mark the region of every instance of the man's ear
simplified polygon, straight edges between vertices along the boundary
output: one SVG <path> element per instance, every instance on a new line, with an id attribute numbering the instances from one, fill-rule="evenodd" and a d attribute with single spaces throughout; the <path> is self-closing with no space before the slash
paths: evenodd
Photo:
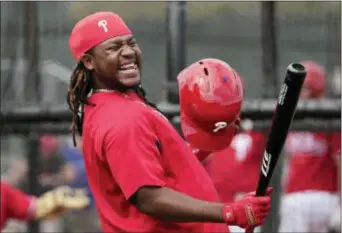
<path id="1" fill-rule="evenodd" d="M 94 68 L 93 64 L 93 60 L 94 58 L 89 54 L 84 54 L 81 59 L 81 60 L 86 68 L 89 70 L 93 70 Z"/>

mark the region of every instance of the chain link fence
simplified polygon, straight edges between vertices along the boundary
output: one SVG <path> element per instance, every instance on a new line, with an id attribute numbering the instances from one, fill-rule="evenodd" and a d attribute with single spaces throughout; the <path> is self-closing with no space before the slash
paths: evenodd
<path id="1" fill-rule="evenodd" d="M 41 73 L 40 80 L 26 78 L 25 64 L 29 51 L 29 36 L 25 26 L 29 18 L 29 11 L 24 2 L 2 2 L 1 41 L 1 57 L 2 61 L 1 72 L 1 96 L 2 106 L 35 104 L 39 102 L 45 104 L 63 104 L 68 82 L 69 75 L 74 63 L 68 48 L 68 39 L 72 28 L 76 21 L 88 14 L 103 9 L 118 12 L 127 22 L 134 32 L 144 53 L 144 84 L 149 91 L 150 98 L 154 101 L 159 101 L 162 96 L 162 91 L 154 86 L 161 86 L 166 76 L 166 38 L 165 31 L 167 2 L 139 2 L 132 4 L 128 2 L 99 2 L 95 3 L 87 2 L 78 3 L 74 2 L 37 2 L 37 14 L 39 49 L 37 57 Z M 188 2 L 186 11 L 186 64 L 191 63 L 198 59 L 205 57 L 214 57 L 225 60 L 237 69 L 246 82 L 246 97 L 261 97 L 263 92 L 262 48 L 262 11 L 260 2 Z M 282 76 L 282 72 L 290 62 L 306 59 L 316 60 L 327 68 L 330 77 L 341 64 L 341 17 L 340 2 L 307 2 L 295 3 L 277 2 L 275 6 L 275 22 L 279 63 L 277 68 L 278 79 Z M 37 88 L 37 83 L 41 83 L 39 92 Z M 32 98 L 37 93 L 41 94 L 36 98 Z"/>

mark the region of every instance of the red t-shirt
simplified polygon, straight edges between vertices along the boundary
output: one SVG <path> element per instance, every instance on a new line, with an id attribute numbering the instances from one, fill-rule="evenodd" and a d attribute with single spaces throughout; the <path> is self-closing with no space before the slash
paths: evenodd
<path id="1" fill-rule="evenodd" d="M 211 178 L 215 186 L 220 197 L 221 201 L 229 203 L 241 198 L 246 192 L 256 191 L 257 183 L 259 178 L 261 162 L 266 143 L 264 134 L 259 132 L 246 131 L 236 135 L 233 139 L 229 147 L 222 151 L 213 153 L 209 157 L 203 161 L 203 164 Z"/>
<path id="2" fill-rule="evenodd" d="M 131 94 L 129 99 L 117 93 L 96 93 L 91 96 L 89 101 L 97 106 L 86 106 L 83 130 L 83 153 L 90 186 L 95 199 L 104 232 L 228 232 L 226 224 L 202 223 L 182 223 L 164 222 L 140 212 L 128 199 L 142 186 L 154 186 L 167 187 L 189 195 L 195 198 L 210 201 L 218 201 L 218 196 L 210 178 L 203 167 L 177 132 L 164 116 L 152 108 L 145 105 L 136 94 Z"/>
<path id="3" fill-rule="evenodd" d="M 27 220 L 31 217 L 33 213 L 32 212 L 30 207 L 33 202 L 34 198 L 31 197 L 18 190 L 17 189 L 10 186 L 1 181 L 1 197 L 0 201 L 1 221 L 0 219 L 1 229 L 5 227 L 8 219 Z"/>
<path id="4" fill-rule="evenodd" d="M 310 132 L 291 132 L 285 144 L 285 151 L 288 156 L 287 176 L 285 180 L 285 192 L 287 193 L 311 190 L 334 192 L 338 192 L 338 170 L 335 157 L 337 152 L 341 147 L 341 133 Z"/>

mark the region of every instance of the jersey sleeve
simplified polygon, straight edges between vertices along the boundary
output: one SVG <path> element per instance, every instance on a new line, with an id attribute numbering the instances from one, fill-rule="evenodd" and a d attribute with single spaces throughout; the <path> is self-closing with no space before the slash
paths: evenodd
<path id="1" fill-rule="evenodd" d="M 106 134 L 104 140 L 105 152 L 106 162 L 107 160 L 111 172 L 114 178 L 120 187 L 127 200 L 140 188 L 144 186 L 155 186 L 160 187 L 165 186 L 165 178 L 163 168 L 161 164 L 158 138 L 153 131 L 146 116 L 141 116 L 139 117 L 133 117 L 123 124 L 117 124 L 110 128 Z"/>
<path id="2" fill-rule="evenodd" d="M 29 219 L 34 215 L 33 210 L 31 207 L 33 207 L 34 201 L 36 199 L 27 195 L 21 191 L 2 182 L 1 183 L 1 195 L 3 199 L 4 197 L 4 203 L 6 203 L 6 209 L 5 207 L 7 217 L 19 220 L 25 220 Z"/>

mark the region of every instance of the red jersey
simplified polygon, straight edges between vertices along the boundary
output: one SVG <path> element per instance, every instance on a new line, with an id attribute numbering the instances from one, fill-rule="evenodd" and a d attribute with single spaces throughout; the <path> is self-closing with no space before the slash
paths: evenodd
<path id="1" fill-rule="evenodd" d="M 104 232 L 228 232 L 227 224 L 207 223 L 184 223 L 164 222 L 139 211 L 129 200 L 138 189 L 144 186 L 157 186 L 170 188 L 199 199 L 210 201 L 219 201 L 218 195 L 212 182 L 202 165 L 192 153 L 191 149 L 187 146 L 181 137 L 165 117 L 151 107 L 145 105 L 137 95 L 132 93 L 127 97 L 114 93 L 95 93 L 88 100 L 96 106 L 86 106 L 83 130 L 83 153 L 90 186 L 96 202 L 102 226 Z"/>
<path id="2" fill-rule="evenodd" d="M 285 192 L 287 193 L 311 190 L 334 192 L 338 192 L 338 169 L 335 158 L 337 150 L 341 148 L 341 134 L 339 133 L 331 134 L 333 133 L 315 132 L 295 132 L 290 133 L 285 144 L 285 151 L 288 156 L 287 176 L 285 182 Z"/>
<path id="3" fill-rule="evenodd" d="M 17 189 L 10 186 L 6 184 L 1 181 L 1 197 L 0 201 L 1 221 L 0 219 L 1 229 L 5 227 L 8 219 L 27 220 L 32 216 L 33 212 L 31 207 L 33 207 L 33 198 L 25 194 Z"/>
<path id="4" fill-rule="evenodd" d="M 232 202 L 238 199 L 247 192 L 255 191 L 256 189 L 260 171 L 261 162 L 265 146 L 265 137 L 263 133 L 250 131 L 249 132 L 245 131 L 236 135 L 233 139 L 229 147 L 222 151 L 213 153 L 209 157 L 203 161 L 203 164 L 211 178 L 215 186 L 222 201 L 227 202 Z"/>

